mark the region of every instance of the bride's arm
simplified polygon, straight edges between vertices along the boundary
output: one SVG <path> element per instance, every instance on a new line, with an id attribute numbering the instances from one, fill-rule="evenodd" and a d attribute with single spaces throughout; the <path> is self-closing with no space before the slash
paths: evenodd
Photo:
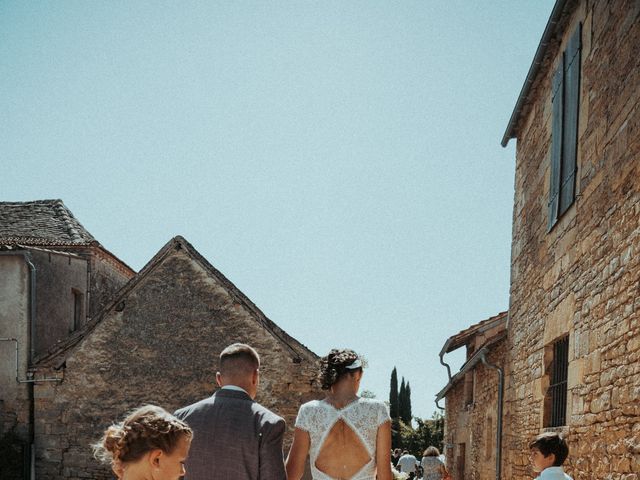
<path id="1" fill-rule="evenodd" d="M 390 456 L 391 446 L 391 421 L 386 421 L 378 427 L 376 445 L 376 456 L 377 476 L 377 480 L 392 480 L 391 467 L 391 460 Z"/>
<path id="2" fill-rule="evenodd" d="M 293 442 L 286 461 L 286 468 L 287 480 L 300 480 L 300 479 L 304 473 L 306 458 L 309 452 L 310 440 L 308 432 L 298 428 L 295 428 L 294 433 Z"/>

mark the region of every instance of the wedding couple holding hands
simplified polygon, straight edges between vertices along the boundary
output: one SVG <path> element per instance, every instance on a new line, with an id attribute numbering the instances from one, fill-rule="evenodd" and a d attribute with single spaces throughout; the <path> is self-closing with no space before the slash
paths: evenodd
<path id="1" fill-rule="evenodd" d="M 220 388 L 212 396 L 175 412 L 175 416 L 154 405 L 142 407 L 130 414 L 122 423 L 109 427 L 100 442 L 94 447 L 97 455 L 110 463 L 119 480 L 176 480 L 182 476 L 188 480 L 300 480 L 304 472 L 306 459 L 309 455 L 313 480 L 392 480 L 390 464 L 391 426 L 388 410 L 383 402 L 357 397 L 363 370 L 362 359 L 350 349 L 333 350 L 321 360 L 319 377 L 326 394 L 324 399 L 311 401 L 301 406 L 296 421 L 292 446 L 285 462 L 283 455 L 284 419 L 254 401 L 258 390 L 260 361 L 258 353 L 251 346 L 236 343 L 222 350 L 216 380 Z"/>

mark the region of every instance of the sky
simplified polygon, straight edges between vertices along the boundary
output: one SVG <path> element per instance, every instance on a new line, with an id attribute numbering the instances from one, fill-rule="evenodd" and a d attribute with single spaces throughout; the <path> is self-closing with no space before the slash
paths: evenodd
<path id="1" fill-rule="evenodd" d="M 391 369 L 411 383 L 413 415 L 429 418 L 436 409 L 433 397 L 448 382 L 445 370 L 437 356 L 448 336 L 508 308 L 515 141 L 502 149 L 500 142 L 553 6 L 553 0 L 454 1 L 179 1 L 53 1 L 29 2 L 1 0 L 0 13 L 0 202 L 59 198 L 106 248 L 138 271 L 170 238 L 181 234 L 279 326 L 321 356 L 334 347 L 352 347 L 369 361 L 362 387 L 388 400 Z M 445 358 L 459 369 L 465 352 L 456 351 Z"/>

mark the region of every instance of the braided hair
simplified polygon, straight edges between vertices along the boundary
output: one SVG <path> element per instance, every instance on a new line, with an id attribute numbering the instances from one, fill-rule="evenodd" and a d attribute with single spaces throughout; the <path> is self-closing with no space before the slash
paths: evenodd
<path id="1" fill-rule="evenodd" d="M 93 446 L 95 457 L 107 463 L 114 465 L 135 461 L 139 459 L 146 453 L 152 450 L 159 449 L 168 454 L 172 453 L 181 438 L 191 438 L 193 434 L 191 429 L 184 423 L 162 408 L 154 405 L 145 405 L 131 412 L 122 422 L 112 425 L 105 431 L 101 440 Z"/>
<path id="2" fill-rule="evenodd" d="M 338 381 L 341 376 L 348 372 L 361 371 L 362 367 L 355 369 L 347 369 L 346 367 L 352 364 L 360 358 L 357 353 L 349 349 L 332 349 L 327 356 L 321 358 L 320 363 L 320 371 L 318 376 L 322 390 L 327 390 Z"/>

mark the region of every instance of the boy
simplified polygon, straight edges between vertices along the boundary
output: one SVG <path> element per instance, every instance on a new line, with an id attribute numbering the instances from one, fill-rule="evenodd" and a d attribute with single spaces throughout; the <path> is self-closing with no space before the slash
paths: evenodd
<path id="1" fill-rule="evenodd" d="M 566 441 L 558 433 L 552 432 L 548 432 L 537 436 L 536 439 L 529 444 L 530 452 L 529 456 L 534 472 L 541 472 L 537 480 L 573 480 L 569 476 L 565 474 L 561 466 L 564 462 L 568 455 L 568 447 Z"/>

